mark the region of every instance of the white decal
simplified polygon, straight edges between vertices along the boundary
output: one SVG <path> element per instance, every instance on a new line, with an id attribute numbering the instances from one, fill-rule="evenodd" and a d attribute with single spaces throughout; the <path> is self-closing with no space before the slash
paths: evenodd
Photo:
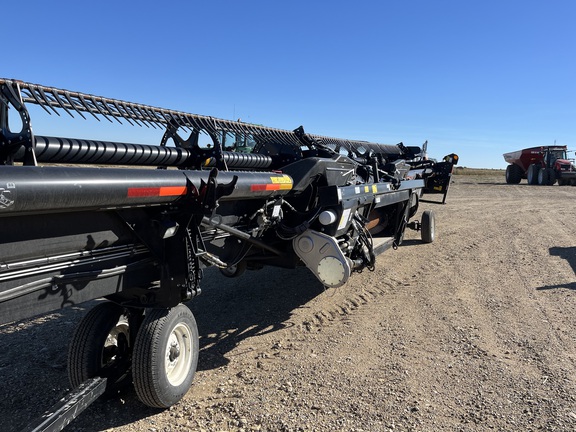
<path id="1" fill-rule="evenodd" d="M 11 197 L 11 191 L 4 188 L 0 188 L 0 209 L 4 209 L 9 207 L 13 205 L 14 201 Z M 13 190 L 15 188 L 13 183 L 9 183 L 8 186 L 9 188 L 11 185 Z"/>
<path id="2" fill-rule="evenodd" d="M 349 217 L 351 212 L 351 209 L 346 209 L 344 210 L 337 229 L 339 230 L 345 228 L 348 222 Z"/>

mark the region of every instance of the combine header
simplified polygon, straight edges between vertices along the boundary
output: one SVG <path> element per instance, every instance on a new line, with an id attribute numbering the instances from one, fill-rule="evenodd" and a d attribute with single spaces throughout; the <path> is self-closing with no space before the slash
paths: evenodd
<path id="1" fill-rule="evenodd" d="M 97 298 L 106 298 L 83 318 L 69 345 L 68 374 L 74 393 L 33 429 L 61 429 L 86 405 L 105 390 L 131 380 L 142 403 L 164 409 L 179 401 L 191 387 L 199 352 L 198 333 L 192 312 L 182 304 L 199 294 L 203 268 L 217 265 L 230 278 L 266 266 L 294 267 L 305 265 L 326 288 L 344 285 L 355 270 L 374 269 L 377 254 L 401 244 L 406 228 L 421 230 L 423 242 L 433 242 L 435 235 L 434 214 L 425 210 L 420 221 L 414 219 L 423 193 L 442 193 L 444 203 L 457 155 L 451 154 L 438 163 L 427 159 L 421 148 L 333 138 L 306 133 L 302 127 L 290 131 L 197 115 L 0 78 L 0 324 L 18 320 Z M 163 135 L 158 145 L 152 145 L 35 135 L 27 106 L 36 103 L 47 112 L 159 129 Z"/>

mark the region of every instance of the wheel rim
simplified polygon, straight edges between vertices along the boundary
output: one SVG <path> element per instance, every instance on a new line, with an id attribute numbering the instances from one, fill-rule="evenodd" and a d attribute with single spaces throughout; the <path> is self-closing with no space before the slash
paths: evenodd
<path id="1" fill-rule="evenodd" d="M 110 366 L 125 357 L 125 353 L 129 352 L 130 331 L 127 316 L 122 315 L 116 325 L 112 328 L 105 341 L 102 353 L 101 364 L 102 367 Z"/>
<path id="2" fill-rule="evenodd" d="M 185 323 L 179 323 L 173 330 L 170 335 L 166 348 L 165 357 L 165 370 L 166 376 L 171 385 L 176 386 L 180 385 L 187 377 L 192 365 L 192 334 L 190 329 Z"/>

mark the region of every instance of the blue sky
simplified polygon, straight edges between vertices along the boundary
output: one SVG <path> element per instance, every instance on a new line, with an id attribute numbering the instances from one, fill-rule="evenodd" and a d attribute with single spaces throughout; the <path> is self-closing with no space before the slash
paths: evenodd
<path id="1" fill-rule="evenodd" d="M 576 0 L 511 0 L 299 1 L 147 1 L 131 2 L 102 0 L 98 2 L 60 1 L 5 2 L 3 6 L 3 45 L 0 76 L 187 112 L 250 122 L 290 130 L 302 125 L 310 133 L 393 144 L 419 145 L 428 139 L 430 156 L 439 158 L 455 151 L 464 167 L 505 168 L 502 153 L 529 146 L 563 144 L 576 151 Z M 106 121 L 82 120 L 71 121 L 33 111 L 32 126 L 36 134 L 155 143 L 159 138 L 145 128 L 124 127 L 121 131 L 107 128 Z"/>

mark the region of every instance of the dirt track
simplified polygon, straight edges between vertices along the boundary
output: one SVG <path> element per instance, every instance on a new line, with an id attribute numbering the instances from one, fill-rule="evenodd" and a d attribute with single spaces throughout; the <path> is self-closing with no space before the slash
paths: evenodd
<path id="1" fill-rule="evenodd" d="M 197 317 L 201 338 L 200 362 L 194 386 L 181 403 L 163 412 L 141 406 L 132 390 L 115 399 L 98 401 L 68 427 L 76 431 L 241 431 L 390 431 L 485 431 L 571 431 L 576 429 L 576 233 L 574 226 L 576 187 L 505 185 L 502 177 L 455 176 L 446 206 L 422 203 L 421 209 L 433 209 L 436 214 L 438 241 L 421 245 L 416 232 L 408 232 L 403 246 L 379 256 L 376 271 L 357 274 L 343 287 L 326 291 L 305 268 L 294 271 L 267 269 L 230 280 L 213 271 L 206 272 L 202 295 L 189 305 Z M 75 324 L 87 310 L 78 308 L 30 321 L 0 327 L 0 405 L 1 431 L 19 431 L 31 417 L 40 414 L 66 392 L 66 344 Z"/>

